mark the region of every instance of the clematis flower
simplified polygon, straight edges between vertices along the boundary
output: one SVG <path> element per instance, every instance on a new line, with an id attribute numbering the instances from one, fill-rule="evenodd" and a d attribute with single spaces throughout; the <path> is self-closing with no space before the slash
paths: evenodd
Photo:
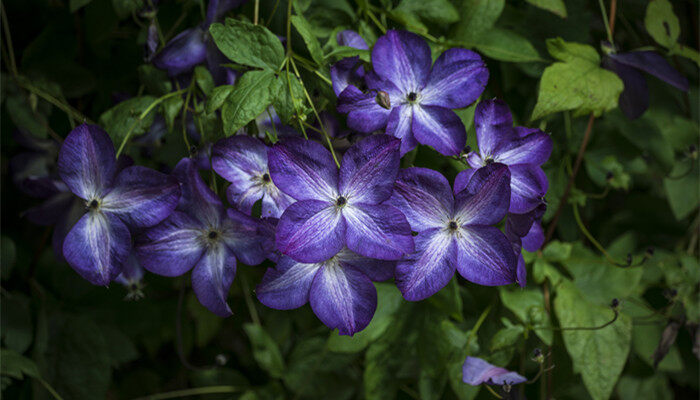
<path id="1" fill-rule="evenodd" d="M 368 50 L 369 48 L 367 44 L 363 38 L 357 32 L 350 30 L 344 30 L 337 33 L 336 38 L 338 45 L 350 47 L 362 50 Z"/>
<path id="2" fill-rule="evenodd" d="M 338 111 L 348 114 L 348 127 L 361 132 L 370 132 L 386 128 L 386 133 L 401 139 L 401 155 L 407 153 L 419 143 L 431 146 L 444 155 L 456 155 L 463 149 L 466 141 L 466 130 L 460 119 L 451 109 L 465 107 L 475 101 L 482 93 L 488 80 L 488 70 L 479 55 L 466 49 L 454 48 L 442 53 L 431 67 L 431 50 L 423 39 L 413 33 L 391 30 L 377 40 L 371 54 L 373 70 L 365 78 L 369 91 L 365 92 L 353 85 L 348 85 L 338 97 Z"/>
<path id="3" fill-rule="evenodd" d="M 298 308 L 309 302 L 313 311 L 321 321 L 331 329 L 338 328 L 341 335 L 351 335 L 364 329 L 371 321 L 377 305 L 377 293 L 372 281 L 383 281 L 393 277 L 395 262 L 365 258 L 345 248 L 329 259 L 318 263 L 302 263 L 283 255 L 274 268 L 268 268 L 255 292 L 260 302 L 271 308 L 285 310 Z"/>
<path id="4" fill-rule="evenodd" d="M 413 230 L 418 232 L 416 239 L 416 252 L 398 262 L 395 275 L 397 285 L 406 300 L 413 301 L 422 300 L 436 293 L 450 281 L 456 271 L 467 280 L 478 284 L 492 286 L 509 284 L 516 281 L 516 260 L 511 244 L 503 233 L 492 225 L 498 223 L 506 214 L 509 202 L 510 173 L 505 165 L 493 164 L 477 171 L 464 189 L 453 195 L 448 182 L 439 172 L 424 168 L 410 168 L 401 170 L 389 203 L 404 212 Z"/>
<path id="5" fill-rule="evenodd" d="M 290 138 L 276 144 L 268 152 L 270 174 L 276 186 L 297 201 L 288 207 L 281 216 L 277 227 L 276 242 L 279 251 L 297 261 L 308 263 L 316 263 L 329 259 L 346 246 L 351 250 L 366 257 L 388 260 L 395 260 L 413 251 L 414 247 L 410 227 L 403 214 L 395 207 L 382 203 L 391 196 L 392 188 L 399 169 L 399 141 L 387 135 L 374 135 L 361 140 L 347 150 L 342 160 L 341 171 L 337 170 L 330 152 L 319 143 L 297 138 Z"/>
<path id="6" fill-rule="evenodd" d="M 465 360 L 462 370 L 463 372 L 463 382 L 473 386 L 477 386 L 483 383 L 497 385 L 513 385 L 526 382 L 527 379 L 515 372 L 509 371 L 503 368 L 497 367 L 480 358 L 468 356 Z"/>
<path id="7" fill-rule="evenodd" d="M 614 47 L 606 41 L 602 47 L 607 54 L 602 61 L 603 67 L 617 74 L 623 81 L 624 89 L 619 98 L 618 103 L 624 114 L 630 119 L 635 119 L 641 116 L 649 106 L 649 93 L 646 80 L 642 72 L 649 74 L 685 92 L 689 90 L 688 80 L 670 65 L 663 56 L 653 51 L 637 51 L 622 53 L 617 53 Z"/>
<path id="8" fill-rule="evenodd" d="M 213 170 L 232 184 L 227 188 L 227 196 L 229 203 L 242 212 L 251 214 L 254 203 L 262 198 L 262 216 L 279 218 L 282 213 L 294 200 L 279 190 L 271 180 L 268 167 L 267 147 L 258 139 L 247 136 L 233 136 L 219 141 L 213 146 L 212 157 Z"/>
<path id="9" fill-rule="evenodd" d="M 83 124 L 71 131 L 62 144 L 58 160 L 58 171 L 68 189 L 83 200 L 86 212 L 68 233 L 63 243 L 63 254 L 66 260 L 83 278 L 96 285 L 106 285 L 119 275 L 132 247 L 130 228 L 142 228 L 156 225 L 168 216 L 174 209 L 180 196 L 180 190 L 176 179 L 142 166 L 131 166 L 119 171 L 113 144 L 108 135 L 99 126 Z"/>
<path id="10" fill-rule="evenodd" d="M 179 276 L 192 269 L 192 284 L 194 292 L 201 304 L 217 315 L 224 317 L 231 315 L 231 311 L 226 301 L 227 294 L 235 276 L 237 259 L 248 265 L 255 265 L 263 261 L 272 248 L 271 240 L 263 235 L 258 221 L 236 210 L 230 209 L 226 210 L 217 195 L 208 188 L 200 176 L 194 161 L 190 159 L 182 159 L 175 168 L 173 174 L 181 183 L 182 197 L 175 211 L 161 223 L 144 231 L 137 239 L 136 248 L 139 263 L 148 271 L 165 276 Z"/>
<path id="11" fill-rule="evenodd" d="M 365 87 L 364 82 L 365 70 L 359 58 L 356 56 L 342 59 L 331 66 L 330 72 L 333 90 L 337 96 L 350 85 L 358 86 L 364 89 Z M 364 50 L 368 50 L 368 45 L 358 33 L 350 30 L 345 30 L 340 32 L 336 36 L 336 40 L 339 45 Z"/>
<path id="12" fill-rule="evenodd" d="M 468 163 L 473 169 L 468 169 L 459 173 L 455 180 L 455 190 L 459 191 L 465 187 L 477 169 L 495 162 L 507 165 L 511 175 L 510 207 L 508 212 L 520 214 L 530 211 L 543 203 L 542 199 L 548 189 L 548 181 L 540 166 L 548 159 L 552 149 L 552 141 L 549 135 L 539 130 L 522 127 L 513 127 L 513 120 L 507 105 L 502 100 L 487 100 L 479 103 L 476 108 L 474 118 L 479 152 L 471 152 L 467 154 L 466 159 Z"/>

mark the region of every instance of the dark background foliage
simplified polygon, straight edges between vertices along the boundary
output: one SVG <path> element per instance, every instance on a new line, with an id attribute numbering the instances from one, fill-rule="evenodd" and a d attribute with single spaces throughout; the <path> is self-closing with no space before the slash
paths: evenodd
<path id="1" fill-rule="evenodd" d="M 11 399 L 50 398 L 49 387 L 65 399 L 125 399 L 188 388 L 230 391 L 205 398 L 464 399 L 494 397 L 490 392 L 461 383 L 461 365 L 468 353 L 539 380 L 512 390 L 512 396 L 571 398 L 669 399 L 698 397 L 698 340 L 700 268 L 698 264 L 698 165 L 697 160 L 698 119 L 698 1 L 673 1 L 679 35 L 676 41 L 649 32 L 646 0 L 616 0 L 615 43 L 624 52 L 640 48 L 657 49 L 692 83 L 688 94 L 648 77 L 651 98 L 648 112 L 631 122 L 616 107 L 616 94 L 609 93 L 611 85 L 591 78 L 602 71 L 592 62 L 577 79 L 557 75 L 551 85 L 570 85 L 557 102 L 576 105 L 545 109 L 537 103 L 546 99 L 544 73 L 558 58 L 548 47 L 554 38 L 589 45 L 598 54 L 606 33 L 598 1 L 373 0 L 301 0 L 294 13 L 304 15 L 326 56 L 337 46 L 332 38 L 340 28 L 356 30 L 371 43 L 381 34 L 373 20 L 393 28 L 408 29 L 436 39 L 430 43 L 437 54 L 453 41 L 476 49 L 485 57 L 491 76 L 483 98 L 505 98 L 518 124 L 538 127 L 552 134 L 555 150 L 545 168 L 550 181 L 545 228 L 553 220 L 592 113 L 596 116 L 582 166 L 549 245 L 540 253 L 528 255 L 528 289 L 481 287 L 456 278 L 433 298 L 417 303 L 405 302 L 391 282 L 378 284 L 379 306 L 371 326 L 353 338 L 340 337 L 321 324 L 307 307 L 283 313 L 258 304 L 252 291 L 270 262 L 258 267 L 240 266 L 228 300 L 235 315 L 221 320 L 201 306 L 190 291 L 188 275 L 170 280 L 147 273 L 141 301 L 126 301 L 127 289 L 115 283 L 106 288 L 91 286 L 51 252 L 51 229 L 30 224 L 21 213 L 38 202 L 22 194 L 11 182 L 8 159 L 22 151 L 11 135 L 18 128 L 40 137 L 65 136 L 71 129 L 71 117 L 60 105 L 67 104 L 93 121 L 100 121 L 116 140 L 151 101 L 110 118 L 101 117 L 122 96 L 156 99 L 173 89 L 164 73 L 145 63 L 143 50 L 150 16 L 140 12 L 148 2 L 139 0 L 4 0 L 4 28 L 11 32 L 12 49 L 3 30 L 2 128 L 2 394 Z M 170 0 L 158 4 L 157 20 L 166 37 L 200 23 L 206 3 L 195 0 Z M 126 151 L 141 164 L 166 169 L 189 152 L 176 128 L 152 154 L 130 145 Z M 422 146 L 403 163 L 434 168 L 452 179 L 464 165 Z M 260 0 L 259 17 L 277 35 L 286 35 L 287 1 Z M 318 107 L 332 110 L 336 99 L 328 85 L 308 68 L 300 72 Z M 608 322 L 614 314 L 609 305 L 613 297 L 620 300 L 620 318 L 606 328 L 586 331 L 555 331 L 541 327 L 596 327 Z M 667 326 L 679 328 L 667 354 L 655 367 L 653 358 Z M 291 38 L 294 52 L 317 61 L 295 29 Z M 458 111 L 468 129 L 469 144 L 474 148 L 473 107 Z M 222 122 L 214 118 L 203 126 L 210 141 L 223 136 Z M 255 3 L 251 0 L 229 15 L 251 22 Z M 535 347 L 543 350 L 545 374 L 530 357 Z M 145 122 L 135 129 L 141 134 L 149 124 Z M 325 77 L 329 66 L 318 65 Z M 14 76 L 12 57 L 19 73 Z"/>

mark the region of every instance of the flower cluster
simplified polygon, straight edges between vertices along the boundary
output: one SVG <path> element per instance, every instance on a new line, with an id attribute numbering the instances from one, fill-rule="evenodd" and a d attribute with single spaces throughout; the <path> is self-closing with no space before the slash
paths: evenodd
<path id="1" fill-rule="evenodd" d="M 377 307 L 377 295 L 373 282 L 394 279 L 405 299 L 413 302 L 430 297 L 444 287 L 457 271 L 465 280 L 482 285 L 525 284 L 526 272 L 520 249 L 534 251 L 542 244 L 541 220 L 548 183 L 541 167 L 553 149 L 550 136 L 536 129 L 514 126 L 508 107 L 501 100 L 485 100 L 476 105 L 475 124 L 479 151 L 464 150 L 467 130 L 453 109 L 466 107 L 480 98 L 488 79 L 488 71 L 478 54 L 464 49 L 449 49 L 432 62 L 430 47 L 419 37 L 408 32 L 390 31 L 373 45 L 370 65 L 362 64 L 358 57 L 341 60 L 330 69 L 340 112 L 347 113 L 347 126 L 361 134 L 347 133 L 326 113 L 324 123 L 351 145 L 330 150 L 319 142 L 302 138 L 292 130 L 274 144 L 240 133 L 212 144 L 202 160 L 196 157 L 182 159 L 169 174 L 130 164 L 126 158 L 116 159 L 114 146 L 107 133 L 95 125 L 81 125 L 69 133 L 59 150 L 57 167 L 60 178 L 51 177 L 47 203 L 60 203 L 64 210 L 52 217 L 51 222 L 64 221 L 75 203 L 82 214 L 66 235 L 57 237 L 63 257 L 79 274 L 96 286 L 116 281 L 135 286 L 145 270 L 174 278 L 191 270 L 192 288 L 200 302 L 219 317 L 232 314 L 226 298 L 235 276 L 237 262 L 255 266 L 267 259 L 274 261 L 255 290 L 259 301 L 269 307 L 283 310 L 297 308 L 307 303 L 325 325 L 349 336 L 367 327 Z M 153 63 L 177 75 L 204 61 L 208 53 L 198 39 L 202 26 L 182 34 L 153 57 Z M 401 157 L 421 143 L 445 155 L 458 155 L 467 168 L 451 184 L 440 172 L 424 168 L 401 168 Z M 227 206 L 200 175 L 201 163 L 229 183 L 226 193 Z M 370 46 L 355 32 L 343 31 L 337 37 L 339 43 L 365 50 Z M 238 2 L 212 2 L 205 26 L 215 20 L 220 11 Z M 17 180 L 29 188 L 38 186 L 23 173 Z M 43 147 L 34 152 L 51 158 Z M 194 50 L 197 57 L 179 57 Z M 261 204 L 259 216 L 254 205 Z"/>

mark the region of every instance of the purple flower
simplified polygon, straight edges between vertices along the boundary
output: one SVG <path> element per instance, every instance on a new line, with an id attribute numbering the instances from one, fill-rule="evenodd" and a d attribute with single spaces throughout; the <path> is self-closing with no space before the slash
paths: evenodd
<path id="1" fill-rule="evenodd" d="M 365 328 L 371 320 L 377 306 L 377 293 L 372 281 L 383 281 L 393 277 L 395 262 L 370 259 L 358 255 L 345 248 L 330 259 L 316 263 L 302 263 L 283 255 L 275 268 L 268 268 L 260 284 L 256 289 L 256 294 L 260 302 L 271 308 L 282 310 L 298 308 L 309 302 L 313 311 L 323 323 L 332 329 L 338 328 L 341 335 L 351 335 Z"/>
<path id="2" fill-rule="evenodd" d="M 649 93 L 646 80 L 642 72 L 652 75 L 665 82 L 683 91 L 688 91 L 689 87 L 688 80 L 676 70 L 659 54 L 653 51 L 638 51 L 623 53 L 615 53 L 613 48 L 606 42 L 607 50 L 611 51 L 603 60 L 603 67 L 617 74 L 623 80 L 624 89 L 619 98 L 619 105 L 624 114 L 631 119 L 635 119 L 641 116 L 649 106 Z"/>
<path id="3" fill-rule="evenodd" d="M 332 65 L 330 71 L 333 89 L 337 96 L 350 85 L 360 86 L 364 88 L 364 81 L 365 71 L 358 56 L 343 59 Z M 364 50 L 368 50 L 368 45 L 358 33 L 350 30 L 345 30 L 337 33 L 336 39 L 339 45 Z"/>
<path id="4" fill-rule="evenodd" d="M 276 243 L 279 251 L 300 262 L 315 263 L 329 259 L 346 246 L 354 252 L 367 257 L 389 260 L 396 260 L 414 250 L 410 227 L 404 215 L 395 207 L 382 203 L 390 197 L 399 167 L 399 141 L 387 135 L 374 135 L 360 141 L 348 149 L 343 158 L 340 172 L 336 169 L 331 153 L 319 143 L 296 138 L 289 138 L 273 146 L 268 153 L 270 173 L 273 181 L 282 191 L 297 200 L 284 211 L 277 226 Z"/>
<path id="5" fill-rule="evenodd" d="M 279 218 L 282 213 L 294 200 L 279 190 L 272 181 L 269 173 L 268 164 L 267 147 L 258 139 L 247 136 L 233 136 L 219 141 L 214 145 L 212 153 L 212 163 L 214 171 L 231 183 L 227 190 L 227 196 L 229 203 L 239 210 L 248 214 L 252 212 L 253 204 L 262 198 L 262 216 Z"/>
<path id="6" fill-rule="evenodd" d="M 176 180 L 162 173 L 140 166 L 130 166 L 120 171 L 115 156 L 115 149 L 109 136 L 99 126 L 83 124 L 75 128 L 64 140 L 59 155 L 58 164 L 59 174 L 68 189 L 83 200 L 86 212 L 68 233 L 63 244 L 63 254 L 67 262 L 85 279 L 96 285 L 106 285 L 119 275 L 132 247 L 130 228 L 142 228 L 155 225 L 167 217 L 174 209 L 180 196 L 180 190 Z"/>
<path id="7" fill-rule="evenodd" d="M 465 361 L 462 368 L 463 374 L 463 382 L 475 386 L 481 385 L 482 383 L 498 385 L 512 385 L 527 382 L 526 378 L 514 372 L 493 365 L 480 358 L 468 356 Z"/>
<path id="8" fill-rule="evenodd" d="M 506 214 L 509 202 L 510 174 L 507 167 L 501 164 L 492 164 L 477 171 L 464 189 L 453 194 L 447 181 L 438 171 L 422 168 L 410 168 L 401 170 L 389 203 L 403 211 L 410 223 L 413 230 L 418 232 L 416 239 L 416 252 L 398 262 L 395 276 L 398 287 L 406 299 L 412 301 L 422 300 L 436 293 L 450 281 L 456 270 L 466 279 L 477 284 L 492 286 L 509 284 L 516 281 L 516 260 L 511 243 L 501 231 L 491 225 L 498 223 Z"/>
<path id="9" fill-rule="evenodd" d="M 512 117 L 507 105 L 502 100 L 489 100 L 480 102 L 475 111 L 475 127 L 479 152 L 470 152 L 467 156 L 467 161 L 473 169 L 460 172 L 455 181 L 455 190 L 459 191 L 466 186 L 476 169 L 495 162 L 507 165 L 511 174 L 511 193 L 509 212 L 518 214 L 527 212 L 542 204 L 542 199 L 548 189 L 548 181 L 540 166 L 548 159 L 552 149 L 552 141 L 549 135 L 536 129 L 521 127 L 513 127 Z"/>
<path id="10" fill-rule="evenodd" d="M 231 315 L 231 311 L 226 301 L 228 291 L 234 279 L 237 259 L 248 265 L 255 265 L 263 261 L 273 245 L 261 232 L 260 222 L 236 210 L 230 209 L 226 210 L 217 195 L 208 188 L 200 176 L 194 161 L 184 158 L 178 164 L 172 173 L 181 183 L 182 197 L 175 211 L 160 224 L 146 230 L 137 239 L 136 250 L 140 264 L 148 271 L 165 276 L 179 276 L 194 268 L 192 274 L 192 287 L 199 301 L 212 312 L 223 317 Z"/>
<path id="11" fill-rule="evenodd" d="M 354 48 L 362 50 L 368 50 L 369 48 L 367 44 L 363 38 L 356 32 L 351 30 L 344 30 L 337 33 L 336 38 L 337 43 L 341 46 L 345 46 Z"/>
<path id="12" fill-rule="evenodd" d="M 465 49 L 454 48 L 443 53 L 431 67 L 431 51 L 426 42 L 415 34 L 403 31 L 390 31 L 378 39 L 371 53 L 373 71 L 364 77 L 370 90 L 366 93 L 351 84 L 339 95 L 338 110 L 348 114 L 348 126 L 363 133 L 386 128 L 386 133 L 401 139 L 401 154 L 408 152 L 419 143 L 431 146 L 444 155 L 457 155 L 465 145 L 466 131 L 460 119 L 451 109 L 465 107 L 476 100 L 482 93 L 488 80 L 488 70 L 478 54 Z"/>

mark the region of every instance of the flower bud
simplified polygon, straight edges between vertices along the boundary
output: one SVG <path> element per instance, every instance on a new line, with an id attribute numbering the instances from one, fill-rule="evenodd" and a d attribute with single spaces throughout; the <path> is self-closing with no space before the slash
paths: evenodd
<path id="1" fill-rule="evenodd" d="M 381 90 L 377 92 L 376 98 L 376 102 L 382 107 L 386 109 L 391 109 L 391 106 L 390 97 L 388 93 Z"/>
<path id="2" fill-rule="evenodd" d="M 650 258 L 653 257 L 654 253 L 655 250 L 653 246 L 649 246 L 646 250 L 645 255 L 646 258 Z"/>
<path id="3" fill-rule="evenodd" d="M 612 299 L 610 307 L 615 310 L 619 307 L 619 300 L 617 298 L 613 298 L 615 299 Z"/>
<path id="4" fill-rule="evenodd" d="M 697 159 L 698 157 L 698 152 L 697 147 L 695 144 L 691 144 L 688 149 L 689 157 L 693 159 Z"/>
<path id="5" fill-rule="evenodd" d="M 542 364 L 544 361 L 544 356 L 540 348 L 535 348 L 533 352 L 532 359 L 533 361 L 539 363 L 537 364 Z"/>

